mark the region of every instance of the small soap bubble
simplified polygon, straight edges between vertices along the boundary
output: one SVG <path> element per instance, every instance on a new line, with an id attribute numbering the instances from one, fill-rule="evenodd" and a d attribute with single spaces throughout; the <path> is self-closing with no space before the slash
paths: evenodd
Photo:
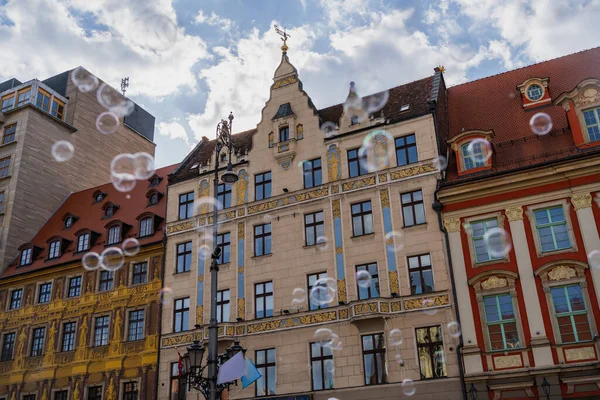
<path id="1" fill-rule="evenodd" d="M 139 252 L 140 248 L 140 244 L 138 240 L 134 238 L 128 238 L 123 241 L 122 246 L 123 253 L 127 256 L 134 256 Z"/>
<path id="2" fill-rule="evenodd" d="M 413 396 L 416 392 L 416 387 L 412 379 L 407 378 L 402 381 L 402 390 L 405 396 Z"/>
<path id="3" fill-rule="evenodd" d="M 315 331 L 313 337 L 314 341 L 319 343 L 320 347 L 329 348 L 333 351 L 338 351 L 342 349 L 342 342 L 338 335 L 331 331 L 331 329 L 325 328 L 320 328 Z"/>
<path id="4" fill-rule="evenodd" d="M 389 97 L 389 91 L 386 90 L 381 92 L 365 97 L 362 102 L 363 103 L 363 107 L 367 113 L 372 113 L 376 112 L 380 110 L 387 104 Z"/>
<path id="5" fill-rule="evenodd" d="M 317 305 L 326 305 L 334 301 L 337 294 L 337 283 L 335 279 L 331 278 L 321 278 L 316 281 L 311 290 L 309 295 L 311 303 Z"/>
<path id="6" fill-rule="evenodd" d="M 474 162 L 479 163 L 486 164 L 488 160 L 492 157 L 493 153 L 492 145 L 488 140 L 481 138 L 476 138 L 469 143 L 467 147 L 467 155 L 470 155 Z"/>
<path id="7" fill-rule="evenodd" d="M 161 304 L 165 305 L 169 305 L 173 303 L 174 294 L 172 289 L 168 287 L 164 287 L 166 288 L 161 289 L 159 293 L 159 297 Z"/>
<path id="8" fill-rule="evenodd" d="M 460 325 L 457 321 L 450 321 L 446 326 L 449 334 L 453 337 L 457 338 L 461 336 L 461 332 Z"/>
<path id="9" fill-rule="evenodd" d="M 196 205 L 196 209 L 197 209 L 199 214 L 203 214 L 205 213 L 212 212 L 215 205 L 216 205 L 218 210 L 220 210 L 223 208 L 221 202 L 217 200 L 212 197 L 203 197 L 197 201 Z"/>
<path id="10" fill-rule="evenodd" d="M 207 260 L 211 258 L 213 249 L 208 244 L 204 244 L 198 247 L 198 257 L 203 260 Z"/>
<path id="11" fill-rule="evenodd" d="M 400 353 L 396 353 L 394 357 L 396 362 L 401 366 L 404 366 L 404 361 Z"/>
<path id="12" fill-rule="evenodd" d="M 129 194 L 127 194 L 126 197 L 126 199 L 129 199 L 127 200 L 131 199 L 131 195 Z"/>
<path id="13" fill-rule="evenodd" d="M 101 264 L 100 264 L 103 269 L 110 271 L 116 271 L 124 265 L 124 256 L 123 252 L 120 248 L 116 247 L 109 247 L 102 252 L 100 256 Z"/>
<path id="14" fill-rule="evenodd" d="M 97 99 L 100 105 L 101 105 L 117 117 L 124 117 L 130 115 L 134 110 L 134 103 L 130 100 L 129 100 L 121 93 L 103 82 L 98 89 L 97 94 Z"/>
<path id="15" fill-rule="evenodd" d="M 369 288 L 371 284 L 371 276 L 369 272 L 365 270 L 361 270 L 357 271 L 356 276 L 357 285 L 362 288 Z"/>
<path id="16" fill-rule="evenodd" d="M 398 231 L 391 231 L 393 232 L 388 232 L 385 236 L 386 243 L 387 249 L 396 252 L 401 251 L 404 247 L 404 236 L 402 232 Z"/>
<path id="17" fill-rule="evenodd" d="M 550 116 L 545 113 L 541 112 L 534 114 L 530 120 L 530 126 L 532 131 L 537 135 L 544 135 L 550 132 L 552 128 L 553 124 Z"/>
<path id="18" fill-rule="evenodd" d="M 323 236 L 319 236 L 318 238 L 317 236 L 316 242 L 320 250 L 327 250 L 329 247 L 329 241 L 327 237 Z"/>
<path id="19" fill-rule="evenodd" d="M 490 254 L 494 258 L 504 258 L 509 252 L 512 248 L 509 235 L 505 230 L 501 228 L 496 227 L 488 230 L 484 235 L 483 239 L 486 246 Z"/>
<path id="20" fill-rule="evenodd" d="M 390 133 L 384 130 L 378 130 L 372 132 L 365 136 L 363 143 L 358 152 L 360 163 L 363 169 L 366 169 L 369 173 L 389 167 L 393 154 L 394 140 Z"/>
<path id="21" fill-rule="evenodd" d="M 147 50 L 154 52 L 168 51 L 177 39 L 178 33 L 178 28 L 175 22 L 170 18 L 151 9 L 143 10 L 134 13 L 134 20 L 131 25 L 137 28 L 137 34 L 128 37 L 135 45 Z"/>
<path id="22" fill-rule="evenodd" d="M 79 67 L 71 71 L 71 79 L 74 84 L 80 92 L 84 93 L 89 92 L 95 90 L 98 86 L 99 82 L 98 78 L 82 67 Z"/>
<path id="23" fill-rule="evenodd" d="M 335 135 L 336 135 L 338 128 L 336 124 L 332 122 L 328 121 L 327 121 L 322 124 L 320 130 L 324 133 L 326 137 L 331 137 Z"/>
<path id="24" fill-rule="evenodd" d="M 100 265 L 100 256 L 98 253 L 94 252 L 87 252 L 82 258 L 82 264 L 84 268 L 85 269 L 91 271 L 98 269 Z"/>
<path id="25" fill-rule="evenodd" d="M 304 289 L 302 288 L 295 288 L 293 291 L 292 295 L 293 297 L 292 301 L 292 305 L 303 304 L 305 303 L 306 299 L 306 293 Z"/>
<path id="26" fill-rule="evenodd" d="M 103 134 L 108 135 L 114 133 L 118 129 L 119 123 L 119 119 L 116 115 L 111 112 L 107 111 L 100 114 L 96 121 L 96 126 L 97 130 Z"/>
<path id="27" fill-rule="evenodd" d="M 588 258 L 589 266 L 594 269 L 600 268 L 600 251 L 598 250 L 593 250 L 588 254 Z"/>
<path id="28" fill-rule="evenodd" d="M 154 157 L 148 153 L 143 152 L 139 152 L 134 154 L 134 174 L 138 180 L 144 180 L 149 179 L 155 174 Z"/>
<path id="29" fill-rule="evenodd" d="M 333 373 L 335 370 L 335 368 L 333 360 L 329 359 L 324 361 L 324 369 L 326 372 Z"/>
<path id="30" fill-rule="evenodd" d="M 273 219 L 277 218 L 276 217 L 270 214 L 265 214 L 262 218 L 262 220 L 266 223 L 271 223 Z"/>
<path id="31" fill-rule="evenodd" d="M 74 148 L 73 144 L 68 141 L 64 140 L 59 141 L 55 142 L 51 149 L 51 153 L 54 159 L 58 162 L 64 162 L 69 160 L 73 157 L 74 153 Z"/>
<path id="32" fill-rule="evenodd" d="M 440 156 L 434 158 L 433 162 L 435 166 L 439 173 L 440 172 L 446 170 L 448 165 L 448 161 L 446 157 L 442 156 Z"/>
<path id="33" fill-rule="evenodd" d="M 123 192 L 130 192 L 136 185 L 136 180 L 123 175 L 119 177 L 112 175 L 111 177 L 111 181 L 113 185 L 118 191 Z"/>
<path id="34" fill-rule="evenodd" d="M 426 298 L 421 300 L 421 302 L 422 308 L 424 313 L 428 315 L 435 315 L 437 312 L 437 308 L 435 308 L 435 303 L 432 299 L 428 298 Z"/>
<path id="35" fill-rule="evenodd" d="M 389 341 L 392 346 L 396 347 L 400 346 L 403 342 L 403 335 L 401 330 L 399 329 L 392 329 L 390 332 L 389 337 Z"/>

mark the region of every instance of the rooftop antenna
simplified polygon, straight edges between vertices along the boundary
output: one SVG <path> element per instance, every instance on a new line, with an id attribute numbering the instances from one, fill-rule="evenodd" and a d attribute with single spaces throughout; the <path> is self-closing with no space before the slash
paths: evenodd
<path id="1" fill-rule="evenodd" d="M 127 78 L 122 78 L 121 83 L 121 91 L 123 92 L 123 96 L 125 96 L 126 90 L 129 86 L 129 77 L 125 77 Z"/>
<path id="2" fill-rule="evenodd" d="M 287 34 L 286 29 L 286 28 L 281 29 L 278 25 L 274 25 L 274 26 L 276 33 L 280 35 L 283 42 L 281 49 L 284 54 L 286 54 L 288 49 L 286 42 L 287 38 L 291 37 L 291 35 Z"/>

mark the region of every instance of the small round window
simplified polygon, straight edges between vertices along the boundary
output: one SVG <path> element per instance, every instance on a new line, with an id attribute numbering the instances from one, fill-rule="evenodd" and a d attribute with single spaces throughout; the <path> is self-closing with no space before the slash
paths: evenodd
<path id="1" fill-rule="evenodd" d="M 150 197 L 150 204 L 152 205 L 156 205 L 158 202 L 158 194 L 156 193 L 152 193 Z"/>
<path id="2" fill-rule="evenodd" d="M 538 100 L 542 97 L 543 93 L 543 90 L 541 86 L 536 84 L 531 84 L 527 89 L 527 95 L 528 99 L 534 101 Z"/>
<path id="3" fill-rule="evenodd" d="M 73 219 L 72 217 L 68 217 L 65 221 L 65 226 L 66 228 L 70 228 L 71 227 L 73 223 Z"/>

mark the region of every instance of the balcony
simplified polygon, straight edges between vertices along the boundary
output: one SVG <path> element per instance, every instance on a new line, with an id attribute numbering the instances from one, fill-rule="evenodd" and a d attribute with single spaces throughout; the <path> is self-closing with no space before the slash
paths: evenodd
<path id="1" fill-rule="evenodd" d="M 296 153 L 297 141 L 293 138 L 286 141 L 277 143 L 273 148 L 274 156 L 278 164 L 280 164 L 284 170 L 288 170 L 291 165 L 291 163 L 295 157 Z"/>

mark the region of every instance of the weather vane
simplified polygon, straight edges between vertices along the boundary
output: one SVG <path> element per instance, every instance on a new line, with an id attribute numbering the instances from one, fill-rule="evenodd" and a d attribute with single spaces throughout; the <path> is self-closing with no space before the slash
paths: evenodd
<path id="1" fill-rule="evenodd" d="M 283 42 L 283 44 L 281 48 L 284 54 L 285 53 L 286 53 L 288 49 L 286 42 L 287 38 L 291 37 L 292 36 L 287 33 L 285 28 L 281 29 L 280 28 L 278 25 L 274 25 L 274 26 L 276 33 L 280 35 Z"/>
<path id="2" fill-rule="evenodd" d="M 121 83 L 121 91 L 122 91 L 124 96 L 125 96 L 126 90 L 129 86 L 129 77 L 125 77 L 127 78 L 122 78 Z"/>

